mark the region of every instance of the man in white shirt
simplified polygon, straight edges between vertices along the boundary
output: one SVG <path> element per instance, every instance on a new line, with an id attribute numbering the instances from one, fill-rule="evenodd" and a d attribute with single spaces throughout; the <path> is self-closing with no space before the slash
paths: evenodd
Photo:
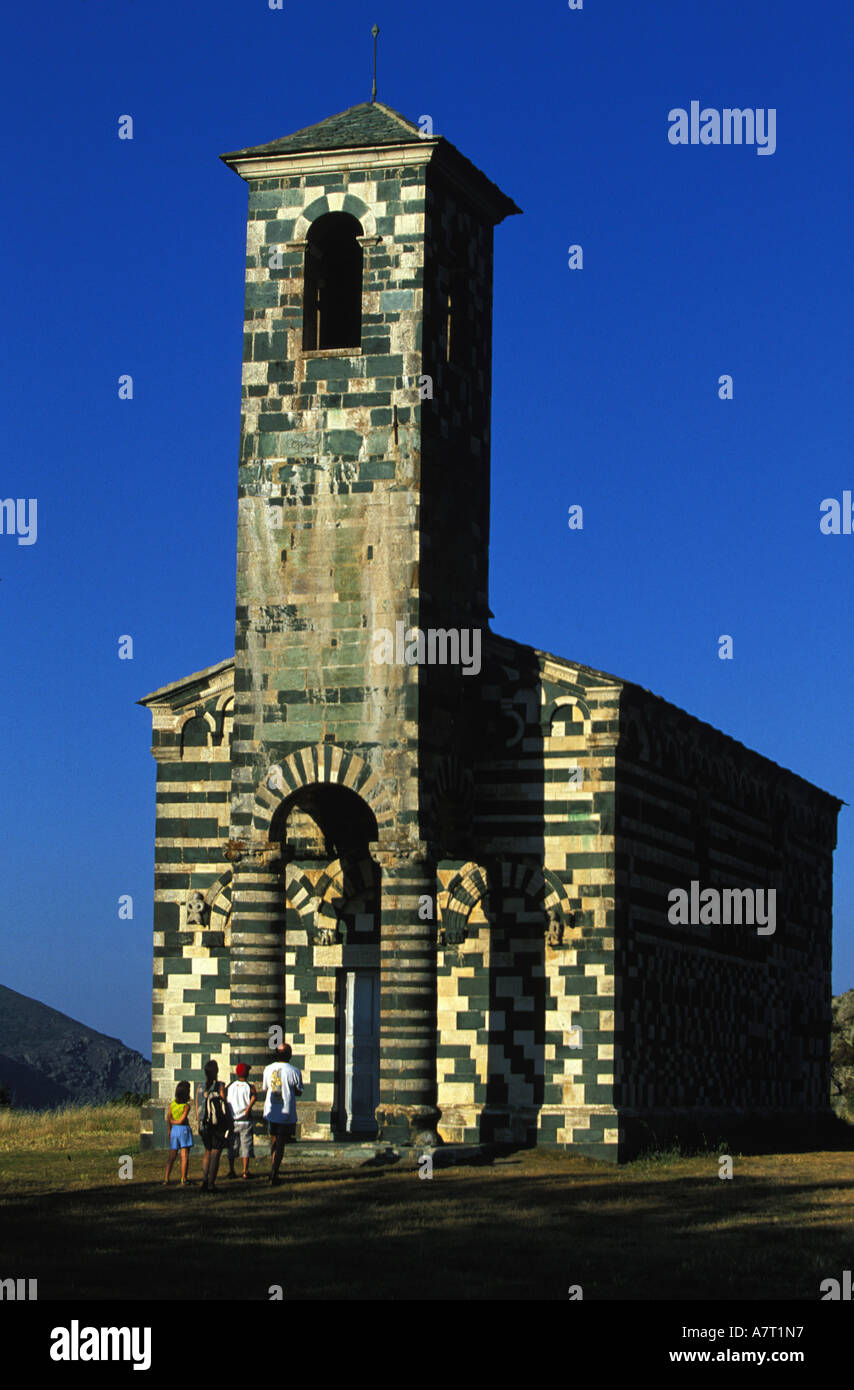
<path id="1" fill-rule="evenodd" d="M 296 1125 L 296 1097 L 302 1094 L 302 1078 L 299 1070 L 289 1064 L 293 1049 L 287 1043 L 276 1048 L 276 1059 L 265 1068 L 261 1086 L 266 1092 L 263 1115 L 268 1124 L 271 1140 L 271 1185 L 279 1185 L 278 1173 L 285 1143 L 293 1139 Z"/>

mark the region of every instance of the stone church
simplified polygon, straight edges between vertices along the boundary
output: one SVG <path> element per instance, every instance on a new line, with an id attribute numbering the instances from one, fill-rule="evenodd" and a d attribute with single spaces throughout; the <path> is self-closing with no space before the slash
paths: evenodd
<path id="1" fill-rule="evenodd" d="M 629 681 L 493 634 L 488 593 L 493 228 L 520 209 L 454 146 L 374 100 L 285 137 L 221 157 L 249 185 L 234 656 L 147 694 L 157 768 L 153 1036 L 155 1104 L 144 1115 L 144 1146 L 164 1144 L 162 1104 L 212 1056 L 224 1072 L 245 1060 L 259 1079 L 280 1028 L 305 1079 L 298 1130 L 301 1140 L 547 1144 L 617 1162 L 643 1141 L 692 1128 L 717 1138 L 748 1117 L 766 1128 L 809 1129 L 828 1108 L 833 847 L 840 801 Z M 753 898 L 776 902 L 773 928 L 753 922 Z M 737 921 L 713 908 L 729 891 Z M 695 912 L 673 912 L 680 888 Z"/>

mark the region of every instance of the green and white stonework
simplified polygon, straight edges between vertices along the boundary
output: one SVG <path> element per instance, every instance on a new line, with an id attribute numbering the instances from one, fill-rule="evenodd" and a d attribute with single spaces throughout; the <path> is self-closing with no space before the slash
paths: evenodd
<path id="1" fill-rule="evenodd" d="M 488 627 L 492 228 L 519 209 L 449 143 L 376 103 L 364 104 L 283 139 L 222 157 L 249 184 L 235 657 L 159 689 L 140 701 L 152 711 L 157 778 L 153 1078 L 157 1102 L 145 1114 L 143 1144 L 164 1144 L 162 1108 L 179 1078 L 193 1079 L 212 1056 L 223 1074 L 243 1059 L 259 1081 L 273 1027 L 281 1027 L 304 1077 L 299 1137 L 325 1142 L 345 1137 L 345 976 L 373 971 L 380 1001 L 375 1128 L 383 1142 L 537 1142 L 617 1161 L 645 1137 L 688 1124 L 715 1134 L 749 1115 L 782 1127 L 821 1120 L 828 1109 L 832 863 L 839 801 L 635 685 L 495 635 Z M 360 347 L 303 348 L 303 302 L 309 227 L 328 212 L 347 212 L 361 224 L 362 306 Z M 743 927 L 670 925 L 667 892 L 698 879 L 705 885 L 777 889 L 777 932 L 763 938 Z M 376 664 L 375 634 L 405 629 L 478 630 L 483 642 L 477 675 L 450 664 Z"/>

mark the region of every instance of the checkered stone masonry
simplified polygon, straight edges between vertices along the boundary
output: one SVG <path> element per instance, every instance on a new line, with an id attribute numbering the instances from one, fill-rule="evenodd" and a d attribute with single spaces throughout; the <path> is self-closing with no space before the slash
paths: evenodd
<path id="1" fill-rule="evenodd" d="M 205 1061 L 214 1056 L 225 1070 L 230 1062 L 228 1018 L 230 1005 L 230 918 L 220 886 L 223 865 L 223 843 L 228 831 L 230 794 L 230 743 L 233 697 L 233 663 L 227 662 L 160 692 L 145 701 L 153 714 L 153 753 L 157 762 L 155 865 L 152 1092 L 156 1100 L 143 1114 L 142 1143 L 159 1146 L 165 1143 L 164 1107 L 178 1081 L 199 1079 Z M 193 912 L 190 900 L 193 893 L 200 896 L 204 906 Z"/>
<path id="2" fill-rule="evenodd" d="M 289 137 L 222 157 L 249 184 L 234 658 L 148 695 L 158 767 L 155 914 L 154 1079 L 158 1102 L 142 1141 L 163 1143 L 161 1110 L 179 1077 L 192 1078 L 208 1055 L 263 1065 L 268 1027 L 281 1021 L 306 1082 L 299 1110 L 302 1137 L 329 1140 L 341 1131 L 344 980 L 368 970 L 380 976 L 379 1119 L 390 1139 L 428 1132 L 437 1114 L 442 1139 L 552 1143 L 614 1161 L 685 1114 L 706 1129 L 747 1106 L 795 1124 L 827 1110 L 832 855 L 839 801 L 629 683 L 495 635 L 488 630 L 489 461 L 493 227 L 519 209 L 441 136 L 421 140 L 417 127 L 378 102 L 360 105 Z M 304 277 L 308 236 L 318 217 L 344 212 L 358 220 L 363 261 L 360 345 L 318 350 L 303 347 Z M 782 915 L 775 938 L 669 927 L 666 892 L 695 878 L 705 885 L 777 887 Z M 481 670 L 375 662 L 377 632 L 475 629 L 482 640 Z"/>

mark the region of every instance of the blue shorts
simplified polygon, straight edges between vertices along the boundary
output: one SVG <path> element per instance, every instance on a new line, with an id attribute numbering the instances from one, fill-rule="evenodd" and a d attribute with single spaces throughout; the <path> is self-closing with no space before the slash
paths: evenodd
<path id="1" fill-rule="evenodd" d="M 174 1150 L 193 1147 L 193 1139 L 189 1123 L 180 1125 L 172 1125 L 170 1135 L 170 1149 Z"/>

